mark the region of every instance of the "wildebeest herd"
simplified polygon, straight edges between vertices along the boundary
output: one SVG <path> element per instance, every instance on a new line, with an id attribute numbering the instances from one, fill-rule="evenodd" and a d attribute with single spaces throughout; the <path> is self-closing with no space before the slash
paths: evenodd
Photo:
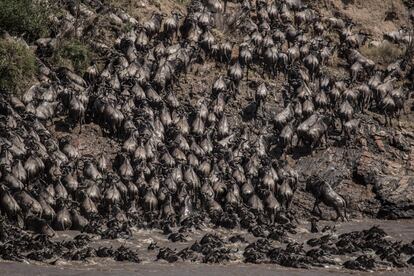
<path id="1" fill-rule="evenodd" d="M 344 144 L 352 140 L 360 126 L 358 115 L 367 112 L 383 114 L 387 126 L 403 112 L 409 91 L 399 85 L 399 80 L 410 77 L 409 60 L 402 58 L 383 70 L 357 50 L 366 42 L 366 34 L 352 32 L 351 24 L 339 18 L 326 18 L 299 0 L 222 2 L 217 0 L 190 1 L 185 14 L 177 11 L 167 15 L 155 12 L 147 21 L 140 22 L 119 9 L 113 9 L 97 0 L 74 1 L 66 0 L 64 16 L 53 18 L 62 31 L 52 38 L 43 38 L 36 41 L 39 60 L 55 47 L 56 40 L 66 31 L 85 37 L 97 35 L 97 27 L 78 24 L 89 17 L 105 16 L 115 25 L 130 24 L 132 29 L 120 30 L 113 46 L 96 40 L 89 41 L 98 53 L 105 53 L 107 62 L 101 70 L 93 63 L 82 76 L 66 68 L 53 68 L 42 63 L 38 76 L 39 82 L 19 97 L 2 92 L 0 101 L 1 145 L 1 199 L 0 256 L 4 259 L 19 260 L 28 259 L 44 261 L 59 257 L 75 260 L 98 256 L 140 262 L 136 253 L 125 247 L 117 249 L 88 247 L 89 236 L 82 234 L 69 243 L 50 240 L 60 230 L 77 230 L 109 239 L 131 237 L 131 227 L 162 229 L 173 240 L 179 241 L 182 234 L 207 223 L 230 229 L 242 228 L 261 238 L 245 247 L 245 262 L 274 262 L 285 266 L 302 267 L 336 264 L 329 256 L 374 250 L 383 262 L 396 267 L 407 266 L 403 256 L 414 254 L 414 245 L 389 242 L 379 228 L 336 236 L 328 235 L 307 242 L 313 249 L 305 250 L 302 244 L 287 241 L 287 233 L 294 233 L 297 220 L 290 207 L 297 189 L 306 186 L 298 180 L 300 174 L 286 156 L 298 151 L 306 155 L 328 145 L 333 136 L 340 137 Z M 105 137 L 118 143 L 121 149 L 114 158 L 102 152 L 93 156 L 83 155 L 73 135 L 56 138 L 49 127 L 63 117 L 69 132 L 82 131 L 82 125 L 92 122 L 102 127 Z M 157 258 L 173 261 L 181 259 L 220 262 L 230 259 L 230 251 L 220 237 L 208 234 L 199 242 L 179 252 L 161 247 Z M 194 67 L 205 63 L 213 63 L 225 73 L 216 76 L 203 98 L 195 103 L 176 94 Z M 337 219 L 347 220 L 347 202 L 323 178 L 313 176 L 305 180 L 307 189 L 316 199 L 314 211 L 319 211 L 320 201 L 336 210 Z M 252 108 L 246 122 L 239 121 L 240 114 L 227 115 L 229 106 L 237 101 L 245 86 L 253 91 Z M 347 63 L 348 77 L 336 80 L 322 70 L 335 54 Z M 373 256 L 361 255 L 355 260 L 347 261 L 343 266 L 355 269 L 374 269 L 377 259 Z M 216 34 L 224 12 L 231 7 L 233 14 L 222 25 L 236 33 L 227 41 Z M 385 36 L 397 44 L 409 44 L 411 38 L 407 32 Z M 272 114 L 267 107 L 274 101 L 274 94 L 283 95 L 277 114 Z M 269 81 L 282 76 L 283 87 L 278 92 Z M 288 243 L 285 249 L 272 246 L 271 239 Z M 235 236 L 231 242 L 241 242 L 244 238 Z M 262 74 L 260 81 L 251 72 Z M 280 155 L 269 149 L 277 147 Z"/>

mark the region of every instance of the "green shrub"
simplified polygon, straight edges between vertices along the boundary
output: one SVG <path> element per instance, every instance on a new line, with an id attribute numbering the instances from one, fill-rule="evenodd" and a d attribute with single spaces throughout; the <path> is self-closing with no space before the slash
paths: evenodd
<path id="1" fill-rule="evenodd" d="M 0 90 L 13 93 L 20 94 L 24 91 L 33 79 L 37 69 L 36 58 L 34 54 L 31 50 L 21 43 L 16 41 L 5 39 L 0 39 Z"/>
<path id="2" fill-rule="evenodd" d="M 48 17 L 50 13 L 49 9 L 47 6 L 47 2 L 40 0 L 0 0 L 0 29 L 4 30 L 13 35 L 22 35 L 26 40 L 32 41 L 40 37 L 47 36 L 49 33 L 49 26 Z"/>
<path id="3" fill-rule="evenodd" d="M 53 56 L 52 61 L 55 65 L 69 68 L 79 73 L 83 74 L 91 62 L 92 56 L 92 52 L 89 47 L 80 41 L 76 39 L 72 39 L 67 41 L 63 41 L 61 45 L 59 45 L 56 51 Z"/>

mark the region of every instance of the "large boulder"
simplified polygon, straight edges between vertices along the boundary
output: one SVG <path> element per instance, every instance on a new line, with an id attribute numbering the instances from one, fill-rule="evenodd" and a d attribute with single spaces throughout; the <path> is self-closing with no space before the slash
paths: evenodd
<path id="1" fill-rule="evenodd" d="M 381 202 L 381 207 L 378 213 L 379 218 L 395 219 L 400 218 L 414 218 L 414 175 L 410 176 L 378 176 L 375 181 L 374 190 L 378 198 Z"/>
<path id="2" fill-rule="evenodd" d="M 397 159 L 393 160 L 387 159 L 373 153 L 367 151 L 362 154 L 357 163 L 355 174 L 364 185 L 373 185 L 373 190 L 376 195 L 376 199 L 380 201 L 381 206 L 377 214 L 378 218 L 394 219 L 403 218 L 414 218 L 414 175 L 408 170 L 404 166 L 401 161 Z"/>

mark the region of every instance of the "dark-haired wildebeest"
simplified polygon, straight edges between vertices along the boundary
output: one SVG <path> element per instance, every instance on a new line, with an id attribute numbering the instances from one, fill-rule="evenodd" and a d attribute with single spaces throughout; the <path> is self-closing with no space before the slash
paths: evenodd
<path id="1" fill-rule="evenodd" d="M 311 193 L 315 197 L 315 201 L 313 209 L 314 212 L 318 210 L 320 217 L 322 214 L 319 204 L 322 202 L 329 207 L 334 208 L 337 214 L 335 221 L 340 217 L 343 221 L 348 220 L 346 211 L 347 205 L 346 201 L 343 197 L 333 190 L 331 186 L 323 180 L 316 176 L 317 177 L 312 177 L 307 180 L 306 187 L 306 191 Z"/>

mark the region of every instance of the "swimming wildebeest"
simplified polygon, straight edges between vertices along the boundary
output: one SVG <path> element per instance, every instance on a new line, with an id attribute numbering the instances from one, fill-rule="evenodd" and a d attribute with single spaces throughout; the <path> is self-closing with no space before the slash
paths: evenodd
<path id="1" fill-rule="evenodd" d="M 335 219 L 335 222 L 339 217 L 343 221 L 348 220 L 346 210 L 347 204 L 344 198 L 332 189 L 332 187 L 318 176 L 312 176 L 307 180 L 306 187 L 306 191 L 311 193 L 315 197 L 315 201 L 313 209 L 314 212 L 318 210 L 320 216 L 323 215 L 319 205 L 322 201 L 326 205 L 335 209 L 337 216 Z"/>

